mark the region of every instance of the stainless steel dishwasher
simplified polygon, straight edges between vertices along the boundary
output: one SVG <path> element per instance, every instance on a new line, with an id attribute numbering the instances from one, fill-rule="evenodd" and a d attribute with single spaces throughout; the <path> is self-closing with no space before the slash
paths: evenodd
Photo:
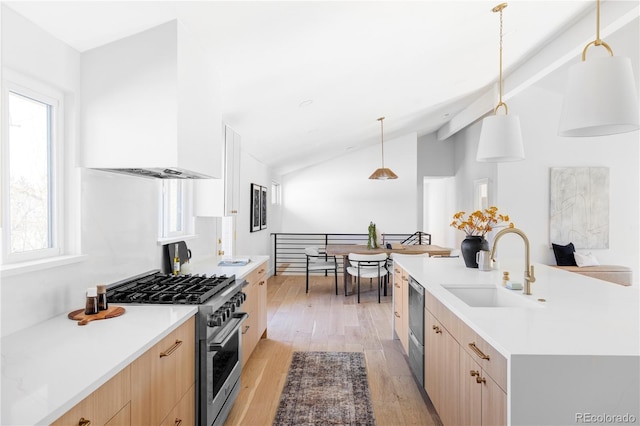
<path id="1" fill-rule="evenodd" d="M 424 308 L 425 304 L 424 295 L 424 288 L 416 281 L 411 277 L 409 277 L 409 289 L 408 296 L 409 314 L 408 318 L 409 326 L 409 359 L 410 367 L 420 385 L 424 387 Z"/>

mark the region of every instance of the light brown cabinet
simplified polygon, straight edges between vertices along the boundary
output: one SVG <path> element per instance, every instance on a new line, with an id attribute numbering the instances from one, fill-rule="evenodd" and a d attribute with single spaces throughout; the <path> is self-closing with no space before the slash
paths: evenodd
<path id="1" fill-rule="evenodd" d="M 459 383 L 458 379 L 459 369 L 459 355 L 460 347 L 458 343 L 444 327 L 429 311 L 425 308 L 425 358 L 424 381 L 425 389 L 437 410 L 442 421 L 446 425 L 458 425 L 458 413 Z"/>
<path id="2" fill-rule="evenodd" d="M 138 424 L 159 425 L 182 399 L 187 392 L 193 392 L 195 380 L 195 320 L 193 317 L 160 341 L 131 364 L 131 374 L 132 424 Z M 195 414 L 195 404 L 190 408 Z"/>
<path id="3" fill-rule="evenodd" d="M 190 426 L 195 424 L 195 317 L 192 317 L 127 366 L 112 378 L 54 422 L 52 426 L 74 425 L 79 426 L 102 426 L 157 425 L 173 425 Z"/>
<path id="4" fill-rule="evenodd" d="M 425 388 L 444 425 L 505 425 L 507 421 L 507 396 L 506 392 L 507 374 L 507 361 L 504 357 L 426 290 L 425 298 Z"/>
<path id="5" fill-rule="evenodd" d="M 243 311 L 247 313 L 248 317 L 245 321 L 242 328 L 242 365 L 244 366 L 253 352 L 257 344 L 261 338 L 266 338 L 267 332 L 267 262 L 265 261 L 256 268 L 245 277 L 247 284 L 243 289 L 246 295 L 246 299 L 242 306 Z"/>
<path id="6" fill-rule="evenodd" d="M 395 332 L 399 339 L 405 352 L 408 353 L 409 334 L 408 315 L 408 278 L 409 276 L 405 270 L 396 264 L 394 264 L 394 284 L 393 288 L 394 294 L 394 316 Z"/>
<path id="7" fill-rule="evenodd" d="M 195 388 L 192 386 L 183 396 L 176 406 L 172 410 L 163 421 L 160 426 L 174 426 L 195 425 Z"/>
<path id="8" fill-rule="evenodd" d="M 120 372 L 54 422 L 52 426 L 73 425 L 77 425 L 81 426 L 90 424 L 97 425 L 123 426 L 132 424 L 130 416 L 130 402 L 131 398 L 130 387 L 130 368 L 128 365 Z"/>
<path id="9" fill-rule="evenodd" d="M 506 414 L 507 410 L 506 403 L 506 394 L 477 362 L 461 347 L 460 350 L 460 416 L 459 423 L 461 426 L 472 425 L 502 425 L 506 424 Z"/>

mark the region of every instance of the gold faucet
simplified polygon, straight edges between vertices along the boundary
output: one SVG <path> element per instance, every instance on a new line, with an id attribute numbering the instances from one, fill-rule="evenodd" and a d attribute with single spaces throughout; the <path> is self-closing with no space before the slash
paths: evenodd
<path id="1" fill-rule="evenodd" d="M 525 246 L 525 261 L 524 284 L 523 292 L 527 295 L 531 295 L 531 283 L 535 282 L 534 267 L 530 263 L 530 246 L 529 241 L 524 232 L 516 228 L 505 228 L 497 233 L 494 240 L 491 252 L 491 259 L 494 259 L 496 249 L 498 240 L 505 234 L 514 233 L 518 235 L 523 239 Z"/>

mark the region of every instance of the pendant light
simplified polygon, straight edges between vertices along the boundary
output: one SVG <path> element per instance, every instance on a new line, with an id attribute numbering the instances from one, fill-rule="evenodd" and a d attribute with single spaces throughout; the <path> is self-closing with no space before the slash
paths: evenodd
<path id="1" fill-rule="evenodd" d="M 597 0 L 596 27 L 596 39 L 586 45 L 582 53 L 582 61 L 573 65 L 569 70 L 567 88 L 560 120 L 559 136 L 601 136 L 628 132 L 640 129 L 638 100 L 630 58 L 622 57 L 614 57 L 611 47 L 600 39 L 600 0 Z M 610 55 L 593 58 L 586 62 L 587 49 L 592 46 L 603 46 Z"/>
<path id="2" fill-rule="evenodd" d="M 499 101 L 494 110 L 494 115 L 486 117 L 483 119 L 476 161 L 489 162 L 502 162 L 524 160 L 524 150 L 519 118 L 518 116 L 508 115 L 508 108 L 502 98 L 503 92 L 502 61 L 503 45 L 503 9 L 507 7 L 507 3 L 501 3 L 493 8 L 491 11 L 500 13 L 500 46 Z M 504 107 L 504 115 L 497 114 L 500 107 Z"/>
<path id="3" fill-rule="evenodd" d="M 382 158 L 382 167 L 377 169 L 373 172 L 369 178 L 370 179 L 384 180 L 391 179 L 397 179 L 398 177 L 393 171 L 388 168 L 384 168 L 384 149 L 383 145 L 384 141 L 383 132 L 383 121 L 386 117 L 381 117 L 376 120 L 380 121 L 381 129 L 381 136 Z"/>

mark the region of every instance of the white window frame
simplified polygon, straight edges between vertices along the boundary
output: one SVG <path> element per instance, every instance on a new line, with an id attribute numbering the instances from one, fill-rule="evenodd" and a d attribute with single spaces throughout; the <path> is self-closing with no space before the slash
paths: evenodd
<path id="1" fill-rule="evenodd" d="M 2 103 L 6 106 L 2 110 L 2 140 L 0 152 L 0 162 L 2 170 L 0 176 L 0 186 L 2 209 L 2 215 L 0 219 L 2 240 L 2 264 L 7 265 L 53 258 L 63 255 L 65 251 L 64 207 L 65 203 L 64 182 L 64 94 L 54 88 L 35 80 L 30 79 L 17 73 L 3 70 L 6 77 L 2 82 Z M 9 213 L 10 209 L 9 188 L 9 120 L 8 99 L 10 92 L 51 105 L 51 133 L 52 137 L 49 160 L 51 168 L 49 174 L 50 179 L 51 221 L 50 233 L 52 238 L 52 247 L 48 248 L 18 253 L 10 253 L 10 238 Z"/>
<path id="2" fill-rule="evenodd" d="M 281 205 L 282 201 L 282 186 L 279 182 L 272 181 L 271 186 L 271 204 L 274 205 Z"/>
<path id="3" fill-rule="evenodd" d="M 158 242 L 164 243 L 181 240 L 193 235 L 193 223 L 192 206 L 193 190 L 191 180 L 175 179 L 176 180 L 164 179 L 160 179 L 160 189 L 159 224 L 159 235 Z M 180 230 L 174 231 L 169 230 L 170 205 L 169 198 L 166 196 L 168 188 L 167 183 L 173 181 L 178 183 L 181 194 L 181 204 L 178 206 L 182 213 L 180 224 Z"/>

